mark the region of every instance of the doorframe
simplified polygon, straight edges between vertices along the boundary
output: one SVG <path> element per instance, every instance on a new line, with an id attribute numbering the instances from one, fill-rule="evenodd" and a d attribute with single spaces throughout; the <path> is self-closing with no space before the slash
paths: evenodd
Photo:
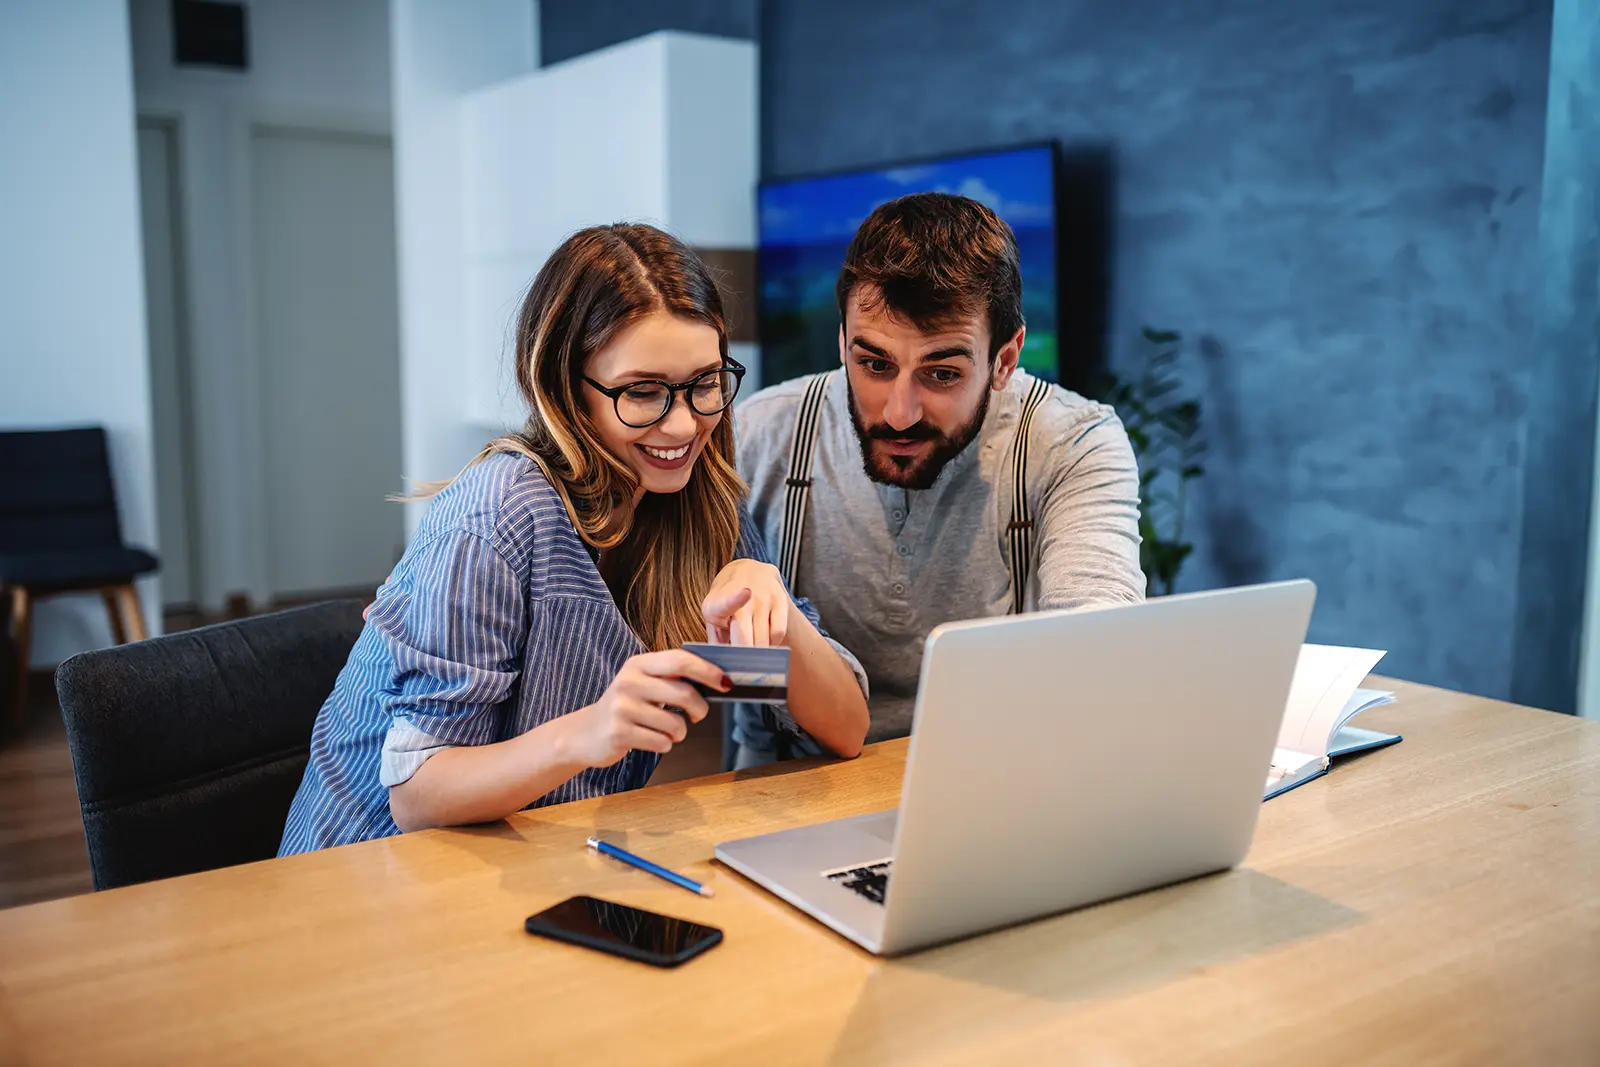
<path id="1" fill-rule="evenodd" d="M 189 503 L 194 522 L 195 599 L 204 611 L 221 611 L 238 601 L 264 606 L 271 601 L 267 555 L 261 533 L 266 512 L 264 428 L 259 393 L 261 370 L 254 316 L 256 274 L 252 244 L 251 136 L 256 124 L 317 133 L 369 135 L 393 140 L 389 111 L 350 110 L 264 103 L 236 93 L 174 89 L 135 92 L 135 118 L 175 124 L 177 131 L 175 176 L 181 200 L 178 213 L 186 305 L 182 324 L 189 370 L 191 458 L 189 475 L 197 488 Z"/>
<path id="2" fill-rule="evenodd" d="M 183 565 L 188 569 L 189 608 L 204 602 L 205 544 L 198 512 L 199 483 L 196 470 L 199 455 L 194 417 L 196 399 L 194 389 L 190 280 L 186 185 L 183 173 L 184 118 L 180 112 L 158 109 L 140 109 L 135 116 L 136 145 L 139 130 L 160 129 L 165 135 L 167 190 L 173 309 L 173 377 L 176 384 L 177 445 L 184 461 L 181 472 L 181 513 L 188 553 Z M 169 553 L 165 545 L 159 545 L 164 566 L 170 566 Z M 157 470 L 158 492 L 162 473 Z M 154 359 L 147 349 L 147 360 Z"/>

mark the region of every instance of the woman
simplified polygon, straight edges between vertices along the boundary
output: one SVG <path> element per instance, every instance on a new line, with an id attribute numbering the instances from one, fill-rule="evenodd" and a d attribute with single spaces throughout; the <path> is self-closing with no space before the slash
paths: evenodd
<path id="1" fill-rule="evenodd" d="M 743 511 L 728 410 L 744 369 L 729 359 L 720 297 L 702 262 L 677 239 L 648 226 L 620 225 L 583 230 L 565 242 L 537 275 L 517 324 L 517 377 L 530 413 L 524 432 L 493 441 L 455 481 L 442 489 L 369 614 L 368 622 L 317 721 L 307 770 L 289 815 L 280 855 L 424 828 L 495 820 L 521 809 L 639 788 L 660 759 L 709 709 L 693 684 L 727 690 L 724 672 L 678 646 L 704 639 L 790 647 L 790 702 L 780 722 L 845 758 L 858 754 L 868 726 L 864 678 L 855 659 L 819 631 L 814 610 L 792 600 Z"/>

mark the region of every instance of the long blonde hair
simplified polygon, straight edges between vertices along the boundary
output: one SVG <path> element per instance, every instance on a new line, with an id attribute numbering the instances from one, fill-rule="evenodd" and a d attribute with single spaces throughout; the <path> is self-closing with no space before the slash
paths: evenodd
<path id="1" fill-rule="evenodd" d="M 649 225 L 617 224 L 584 229 L 566 240 L 539 271 L 523 303 L 516 326 L 516 376 L 530 413 L 523 431 L 492 440 L 473 462 L 496 453 L 517 453 L 538 462 L 561 497 L 576 530 L 587 543 L 609 554 L 606 572 L 623 615 L 647 648 L 658 651 L 706 638 L 700 605 L 717 573 L 732 559 L 739 539 L 739 506 L 748 490 L 735 469 L 730 410 L 717 425 L 682 492 L 645 495 L 637 507 L 633 503 L 640 481 L 632 469 L 604 445 L 580 398 L 586 361 L 634 321 L 659 310 L 714 327 L 722 359 L 727 359 L 727 337 L 721 296 L 703 261 L 678 239 Z"/>

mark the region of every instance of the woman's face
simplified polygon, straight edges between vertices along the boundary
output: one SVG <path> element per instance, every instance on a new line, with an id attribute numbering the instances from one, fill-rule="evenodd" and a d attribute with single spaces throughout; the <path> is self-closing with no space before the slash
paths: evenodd
<path id="1" fill-rule="evenodd" d="M 646 428 L 627 425 L 647 419 L 660 408 L 659 391 L 643 386 L 627 391 L 616 401 L 587 383 L 583 391 L 587 411 L 603 442 L 638 474 L 643 492 L 674 493 L 686 487 L 695 463 L 724 414 L 701 415 L 688 404 L 688 391 L 674 393 L 666 415 Z M 588 360 L 585 376 L 609 389 L 650 381 L 679 385 L 722 366 L 717 330 L 708 325 L 656 310 L 628 327 Z M 702 388 L 696 401 L 702 409 L 715 408 L 714 383 Z"/>

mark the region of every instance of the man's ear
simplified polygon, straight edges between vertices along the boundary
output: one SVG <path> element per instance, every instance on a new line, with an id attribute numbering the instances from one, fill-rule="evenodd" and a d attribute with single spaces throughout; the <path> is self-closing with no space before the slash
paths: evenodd
<path id="1" fill-rule="evenodd" d="M 1025 326 L 1020 328 L 1012 338 L 996 352 L 991 370 L 991 388 L 997 391 L 1004 390 L 1018 366 L 1025 339 L 1026 330 Z"/>
<path id="2" fill-rule="evenodd" d="M 846 347 L 844 327 L 843 323 L 841 322 L 838 335 L 839 359 L 842 367 L 846 362 Z"/>

